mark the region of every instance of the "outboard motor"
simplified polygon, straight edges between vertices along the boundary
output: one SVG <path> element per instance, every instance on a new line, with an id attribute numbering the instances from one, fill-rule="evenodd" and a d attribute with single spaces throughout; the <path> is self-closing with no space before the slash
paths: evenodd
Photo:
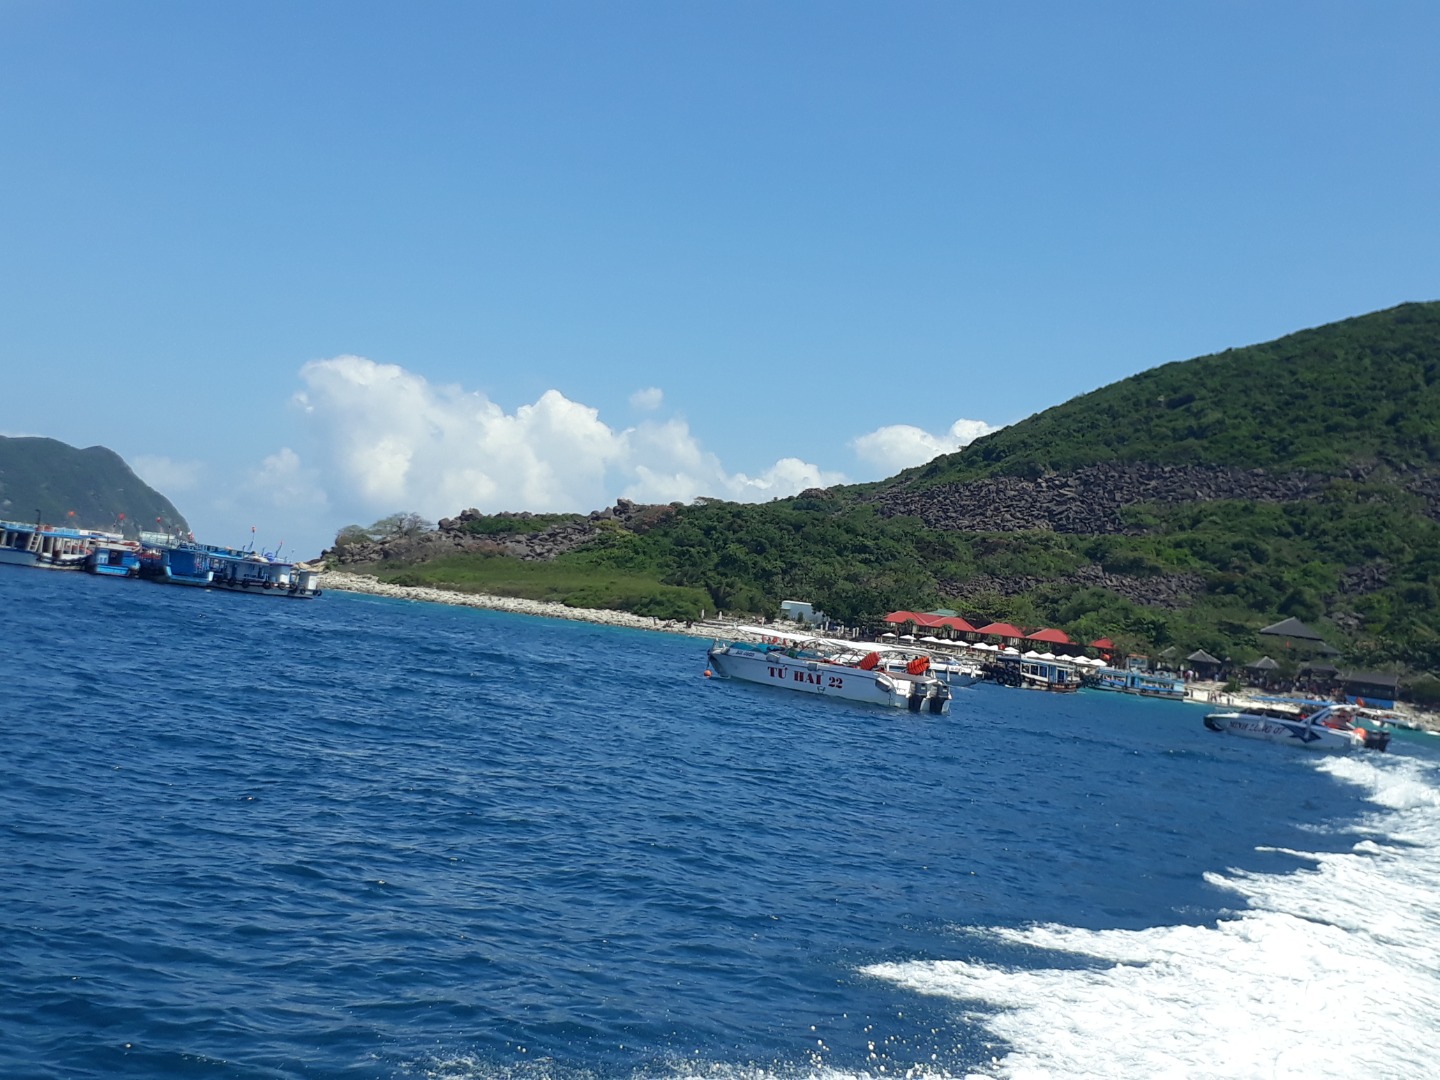
<path id="1" fill-rule="evenodd" d="M 1382 751 L 1387 750 L 1391 737 L 1391 732 L 1380 729 L 1362 729 L 1364 733 L 1364 748 Z"/>
<path id="2" fill-rule="evenodd" d="M 938 685 L 933 688 L 928 700 L 930 713 L 938 715 L 944 712 L 945 707 L 951 696 L 948 686 Z"/>
<path id="3" fill-rule="evenodd" d="M 913 713 L 920 712 L 925 699 L 925 694 L 912 684 L 910 694 L 907 700 L 907 706 L 909 711 Z"/>

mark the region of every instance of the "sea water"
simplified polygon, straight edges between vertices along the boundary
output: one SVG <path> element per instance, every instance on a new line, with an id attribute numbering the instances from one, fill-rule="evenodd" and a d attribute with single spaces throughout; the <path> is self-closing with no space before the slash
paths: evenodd
<path id="1" fill-rule="evenodd" d="M 950 716 L 913 715 L 703 677 L 705 643 L 698 639 L 343 594 L 293 601 L 0 567 L 3 748 L 0 764 L 0 1077 L 28 1077 L 727 1078 L 846 1077 L 1411 1077 L 1435 1075 L 1440 1019 L 1440 759 L 1433 738 L 1402 731 L 1388 753 L 1332 757 L 1207 732 L 1200 707 L 1093 692 L 1062 696 L 984 686 L 958 691 Z"/>

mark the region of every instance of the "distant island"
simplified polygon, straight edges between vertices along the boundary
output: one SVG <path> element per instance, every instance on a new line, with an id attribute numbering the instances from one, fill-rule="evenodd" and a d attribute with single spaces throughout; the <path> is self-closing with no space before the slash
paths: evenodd
<path id="1" fill-rule="evenodd" d="M 133 533 L 163 525 L 162 531 L 189 533 L 189 524 L 170 501 L 141 480 L 116 452 L 98 445 L 80 449 L 47 437 L 0 437 L 0 519 L 62 525 Z"/>
<path id="2" fill-rule="evenodd" d="M 774 616 L 783 600 L 806 600 L 840 623 L 874 629 L 887 611 L 950 609 L 970 617 L 1066 628 L 1078 641 L 1110 636 L 1123 651 L 1200 650 L 1241 663 L 1276 647 L 1257 638 L 1258 629 L 1290 616 L 1316 628 L 1352 666 L 1401 671 L 1414 692 L 1440 694 L 1440 521 L 1440 302 L 1409 304 L 1290 335 L 1273 342 L 1162 365 L 1049 409 L 924 465 L 877 483 L 817 489 L 762 505 L 705 500 L 657 507 L 626 503 L 587 514 L 541 515 L 463 511 L 432 525 L 409 513 L 343 530 L 325 557 L 331 565 L 396 583 L 516 596 L 670 619 L 694 619 L 708 610 Z"/>

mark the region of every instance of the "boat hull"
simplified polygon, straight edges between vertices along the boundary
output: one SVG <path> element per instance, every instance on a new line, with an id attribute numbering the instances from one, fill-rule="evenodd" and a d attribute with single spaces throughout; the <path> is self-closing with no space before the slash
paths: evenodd
<path id="1" fill-rule="evenodd" d="M 105 564 L 90 564 L 85 568 L 91 573 L 98 576 L 133 577 L 138 576 L 138 564 L 133 566 Z"/>
<path id="2" fill-rule="evenodd" d="M 217 577 L 208 584 L 213 589 L 280 598 L 305 599 L 318 597 L 321 593 L 321 589 L 311 586 L 307 586 L 295 581 L 286 582 L 255 579 L 245 579 L 235 580 Z"/>
<path id="3" fill-rule="evenodd" d="M 791 657 L 782 652 L 742 646 L 716 646 L 708 654 L 710 669 L 716 676 L 867 704 L 940 714 L 948 712 L 950 703 L 949 688 L 939 680 L 929 677 L 862 669 L 799 656 Z"/>
<path id="4" fill-rule="evenodd" d="M 46 556 L 42 555 L 35 558 L 34 565 L 38 568 L 63 571 L 79 571 L 84 569 L 86 565 L 86 555 L 82 553 L 69 553 L 61 555 Z"/>
<path id="5" fill-rule="evenodd" d="M 1269 716 L 1236 712 L 1206 714 L 1204 722 L 1207 729 L 1256 740 L 1294 745 L 1313 750 L 1346 752 L 1366 746 L 1365 733 L 1353 729 L 1333 728 L 1303 719 L 1285 719 Z"/>

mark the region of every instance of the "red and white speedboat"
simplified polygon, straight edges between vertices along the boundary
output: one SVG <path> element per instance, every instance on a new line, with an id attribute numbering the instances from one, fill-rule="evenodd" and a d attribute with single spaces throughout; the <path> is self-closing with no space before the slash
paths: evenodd
<path id="1" fill-rule="evenodd" d="M 863 644 L 773 631 L 763 627 L 739 627 L 736 639 L 714 642 L 708 652 L 708 674 L 863 703 L 940 714 L 948 712 L 951 700 L 950 683 L 933 672 L 929 656 Z"/>

